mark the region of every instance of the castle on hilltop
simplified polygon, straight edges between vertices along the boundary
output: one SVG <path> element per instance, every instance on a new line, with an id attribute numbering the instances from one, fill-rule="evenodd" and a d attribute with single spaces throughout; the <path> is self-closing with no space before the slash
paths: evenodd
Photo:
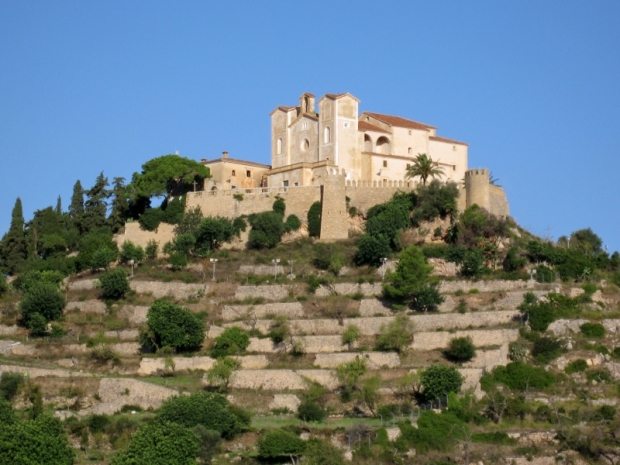
<path id="1" fill-rule="evenodd" d="M 509 216 L 508 201 L 502 188 L 491 184 L 488 169 L 468 169 L 468 144 L 436 135 L 436 127 L 401 117 L 370 112 L 358 113 L 359 99 L 348 93 L 323 95 L 316 103 L 314 94 L 303 93 L 297 106 L 278 106 L 271 113 L 271 166 L 229 157 L 224 151 L 222 157 L 212 160 L 203 159 L 202 163 L 210 168 L 212 177 L 206 180 L 203 191 L 189 193 L 186 207 L 200 206 L 205 215 L 217 215 L 232 218 L 271 209 L 270 194 L 277 194 L 286 199 L 287 214 L 295 214 L 303 221 L 311 204 L 316 201 L 322 201 L 321 239 L 342 239 L 348 237 L 346 201 L 362 213 L 375 205 L 389 200 L 396 191 L 416 188 L 418 180 L 404 178 L 406 171 L 419 153 L 425 153 L 440 165 L 444 174 L 442 181 L 455 181 L 460 188 L 459 206 L 461 210 L 475 203 L 498 216 Z"/>

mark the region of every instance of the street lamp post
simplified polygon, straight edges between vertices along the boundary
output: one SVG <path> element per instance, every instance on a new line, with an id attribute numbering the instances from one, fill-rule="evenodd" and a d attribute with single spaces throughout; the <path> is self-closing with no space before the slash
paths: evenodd
<path id="1" fill-rule="evenodd" d="M 218 259 L 214 258 L 210 258 L 210 261 L 213 265 L 213 270 L 212 281 L 215 281 L 216 279 L 215 274 L 216 268 L 216 264 L 218 261 Z"/>
<path id="2" fill-rule="evenodd" d="M 387 257 L 386 259 L 385 257 L 380 259 L 382 263 L 382 280 L 384 280 L 386 271 L 386 267 Z"/>
<path id="3" fill-rule="evenodd" d="M 293 265 L 295 262 L 295 260 L 289 260 L 289 262 L 291 265 L 291 276 L 293 276 Z"/>
<path id="4" fill-rule="evenodd" d="M 280 264 L 280 259 L 272 259 L 272 263 L 274 264 L 274 279 L 277 279 L 277 269 L 279 262 Z"/>
<path id="5" fill-rule="evenodd" d="M 129 260 L 128 263 L 131 267 L 131 277 L 135 276 L 134 275 L 134 266 L 135 262 L 132 258 L 132 260 Z"/>

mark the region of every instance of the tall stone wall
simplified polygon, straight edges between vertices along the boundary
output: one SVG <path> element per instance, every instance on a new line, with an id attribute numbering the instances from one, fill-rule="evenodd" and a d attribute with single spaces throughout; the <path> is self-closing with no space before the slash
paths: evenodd
<path id="1" fill-rule="evenodd" d="M 124 232 L 113 237 L 119 246 L 119 247 L 126 241 L 130 241 L 144 248 L 146 247 L 149 241 L 154 240 L 158 243 L 160 252 L 164 244 L 174 239 L 174 231 L 175 225 L 165 223 L 161 223 L 158 227 L 156 231 L 149 231 L 141 229 L 139 222 L 130 222 L 125 224 Z"/>
<path id="2" fill-rule="evenodd" d="M 510 215 L 509 204 L 505 192 L 502 187 L 493 185 L 489 186 L 490 204 L 490 212 L 495 215 L 504 217 Z"/>
<path id="3" fill-rule="evenodd" d="M 348 238 L 348 212 L 346 206 L 346 199 L 344 177 L 336 174 L 331 174 L 326 169 L 321 190 L 322 203 L 320 236 L 321 240 L 331 240 L 344 239 Z"/>
<path id="4" fill-rule="evenodd" d="M 204 216 L 219 216 L 232 219 L 242 215 L 247 215 L 271 210 L 277 195 L 286 201 L 286 216 L 294 214 L 304 223 L 307 219 L 307 213 L 313 202 L 320 201 L 320 186 L 308 186 L 306 187 L 271 188 L 246 189 L 192 192 L 187 194 L 186 207 L 188 209 L 199 206 Z M 235 200 L 235 194 L 242 195 L 244 200 Z"/>
<path id="5" fill-rule="evenodd" d="M 360 212 L 364 214 L 372 207 L 378 204 L 391 200 L 394 194 L 399 191 L 407 191 L 413 189 L 402 182 L 397 183 L 395 182 L 390 183 L 386 186 L 379 185 L 375 182 L 361 182 L 355 183 L 351 182 L 347 182 L 345 189 L 345 196 L 350 198 L 349 205 L 356 208 Z"/>

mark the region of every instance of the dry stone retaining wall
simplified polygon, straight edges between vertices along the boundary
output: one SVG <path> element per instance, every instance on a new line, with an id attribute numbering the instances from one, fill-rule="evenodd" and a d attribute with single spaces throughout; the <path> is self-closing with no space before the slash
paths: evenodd
<path id="1" fill-rule="evenodd" d="M 296 395 L 290 394 L 277 394 L 273 396 L 273 399 L 269 405 L 269 409 L 273 410 L 286 408 L 293 412 L 297 412 L 298 408 L 301 403 L 300 399 Z"/>
<path id="2" fill-rule="evenodd" d="M 290 318 L 299 318 L 304 316 L 304 312 L 301 303 L 297 302 L 292 302 L 288 303 L 273 303 L 258 305 L 239 305 L 225 306 L 222 311 L 222 319 L 226 321 L 232 321 L 238 319 L 264 318 L 269 315 L 280 316 L 286 316 Z"/>
<path id="3" fill-rule="evenodd" d="M 447 348 L 453 338 L 462 337 L 471 337 L 473 344 L 477 347 L 500 345 L 516 341 L 519 336 L 518 330 L 514 329 L 500 329 L 498 330 L 481 330 L 459 331 L 452 333 L 444 331 L 438 332 L 422 332 L 414 334 L 414 340 L 410 347 L 414 350 L 424 351 Z"/>
<path id="4" fill-rule="evenodd" d="M 210 357 L 202 356 L 196 357 L 172 357 L 172 361 L 174 365 L 174 371 L 183 371 L 196 370 L 207 371 L 212 368 L 216 360 Z M 165 371 L 165 359 L 161 358 L 142 358 L 137 374 L 143 376 L 147 376 L 159 372 Z M 249 355 L 247 356 L 235 356 L 233 358 L 239 361 L 242 369 L 261 369 L 268 366 L 268 359 L 263 355 Z"/>
<path id="5" fill-rule="evenodd" d="M 285 272 L 285 268 L 279 265 L 275 266 L 271 265 L 241 265 L 237 273 L 243 274 L 264 275 L 274 275 L 276 274 L 281 275 Z"/>
<path id="6" fill-rule="evenodd" d="M 7 365 L 0 365 L 0 374 L 4 372 L 14 373 L 27 374 L 29 378 L 49 377 L 68 378 L 73 378 L 71 377 L 79 378 L 92 377 L 93 375 L 89 373 L 83 373 L 78 371 L 74 371 L 59 369 L 53 369 L 35 368 L 27 366 Z"/>
<path id="7" fill-rule="evenodd" d="M 475 356 L 471 361 L 464 364 L 464 367 L 471 368 L 481 368 L 487 371 L 491 370 L 497 366 L 505 366 L 508 362 L 508 345 L 504 343 L 499 349 L 481 350 L 477 350 Z"/>
<path id="8" fill-rule="evenodd" d="M 104 334 L 105 337 L 110 338 L 117 338 L 121 341 L 136 341 L 139 336 L 139 330 L 120 330 L 118 331 L 106 331 Z"/>
<path id="9" fill-rule="evenodd" d="M 262 298 L 268 300 L 274 300 L 272 301 L 282 300 L 289 296 L 291 286 L 285 285 L 249 285 L 247 286 L 239 286 L 236 291 L 235 298 L 239 300 L 243 300 L 249 298 Z"/>
<path id="10" fill-rule="evenodd" d="M 400 357 L 395 353 L 391 352 L 364 352 L 362 353 L 350 353 L 328 354 L 317 354 L 313 365 L 322 368 L 335 368 L 344 363 L 348 363 L 355 360 L 358 357 L 366 361 L 368 368 L 375 370 L 380 369 L 385 367 L 390 368 L 400 367 Z"/>
<path id="11" fill-rule="evenodd" d="M 536 281 L 512 280 L 473 281 L 462 280 L 457 281 L 441 281 L 439 287 L 440 293 L 453 293 L 458 291 L 467 292 L 475 288 L 481 292 L 491 292 L 506 291 L 532 288 Z"/>
<path id="12" fill-rule="evenodd" d="M 82 280 L 74 281 L 69 284 L 69 290 L 88 290 L 93 289 L 94 285 L 95 282 L 99 280 L 96 279 L 84 279 Z"/>
<path id="13" fill-rule="evenodd" d="M 107 312 L 106 306 L 104 302 L 97 300 L 88 300 L 80 302 L 69 302 L 66 306 L 66 312 L 77 308 L 82 312 L 98 314 L 106 314 Z"/>
<path id="14" fill-rule="evenodd" d="M 19 329 L 17 325 L 10 326 L 6 325 L 0 325 L 0 336 L 4 336 L 17 334 L 19 331 Z"/>
<path id="15" fill-rule="evenodd" d="M 328 286 L 320 286 L 315 292 L 316 297 L 326 297 L 332 295 L 352 295 L 360 293 L 366 297 L 370 297 L 382 294 L 382 283 L 376 283 L 372 284 L 366 283 L 361 284 L 355 283 L 338 283 Z"/>
<path id="16" fill-rule="evenodd" d="M 185 300 L 196 296 L 200 293 L 208 293 L 208 286 L 204 284 L 191 284 L 172 282 L 167 282 L 141 281 L 131 280 L 130 285 L 131 289 L 140 294 L 150 294 L 156 298 L 162 298 L 167 296 L 171 296 L 178 300 Z"/>
<path id="17" fill-rule="evenodd" d="M 119 310 L 119 315 L 128 320 L 130 324 L 137 325 L 141 324 L 146 323 L 147 319 L 147 315 L 149 307 L 147 306 L 138 306 L 126 305 Z"/>
<path id="18" fill-rule="evenodd" d="M 230 387 L 238 389 L 260 389 L 276 391 L 293 390 L 306 390 L 308 386 L 307 380 L 316 382 L 324 386 L 329 389 L 334 389 L 339 385 L 334 372 L 329 370 L 298 370 L 278 369 L 276 370 L 239 370 L 233 374 Z"/>

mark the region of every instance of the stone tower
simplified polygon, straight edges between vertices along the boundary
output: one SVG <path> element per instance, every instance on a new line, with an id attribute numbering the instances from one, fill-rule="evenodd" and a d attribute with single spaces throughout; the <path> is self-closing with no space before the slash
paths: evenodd
<path id="1" fill-rule="evenodd" d="M 490 181 L 488 169 L 470 169 L 465 172 L 466 205 L 468 207 L 476 204 L 490 212 L 491 211 L 490 196 Z"/>
<path id="2" fill-rule="evenodd" d="M 322 240 L 335 240 L 348 238 L 348 213 L 346 209 L 346 201 L 345 180 L 343 176 L 336 173 L 334 168 L 328 168 L 322 173 L 321 192 L 321 200 L 322 204 L 320 238 Z"/>

